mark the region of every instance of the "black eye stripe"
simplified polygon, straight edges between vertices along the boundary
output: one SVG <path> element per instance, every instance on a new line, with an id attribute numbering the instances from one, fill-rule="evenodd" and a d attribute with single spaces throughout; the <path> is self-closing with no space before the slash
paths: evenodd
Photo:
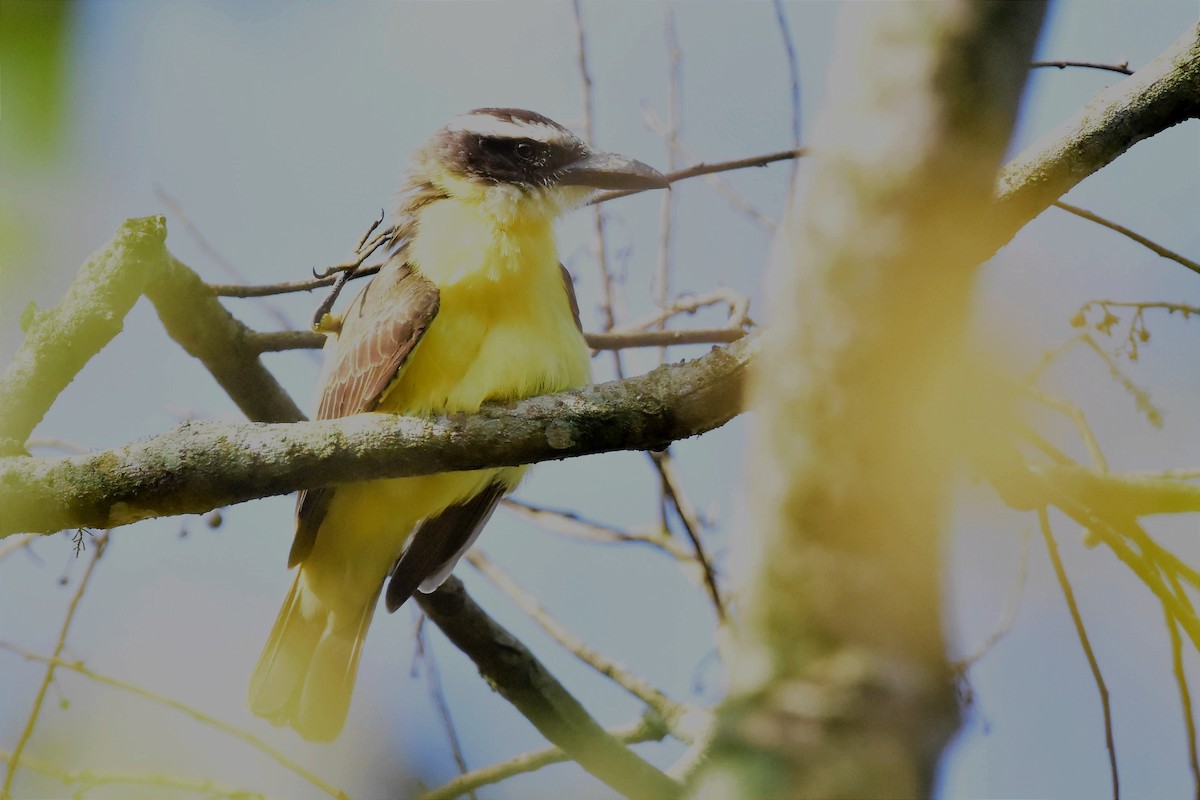
<path id="1" fill-rule="evenodd" d="M 508 137 L 464 132 L 456 137 L 446 138 L 451 160 L 464 173 L 488 182 L 504 182 L 522 185 L 543 186 L 553 183 L 558 171 L 583 155 L 583 145 L 575 141 L 547 142 L 533 137 Z"/>

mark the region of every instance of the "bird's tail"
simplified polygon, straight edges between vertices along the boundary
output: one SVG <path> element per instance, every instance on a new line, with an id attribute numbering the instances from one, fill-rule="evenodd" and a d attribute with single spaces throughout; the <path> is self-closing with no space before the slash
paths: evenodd
<path id="1" fill-rule="evenodd" d="M 252 711 L 278 725 L 288 724 L 309 741 L 331 741 L 340 733 L 348 712 L 363 642 L 376 605 L 378 590 L 369 597 L 364 605 L 351 608 L 331 608 L 306 585 L 303 566 L 297 574 L 254 671 L 248 693 L 248 704 Z"/>

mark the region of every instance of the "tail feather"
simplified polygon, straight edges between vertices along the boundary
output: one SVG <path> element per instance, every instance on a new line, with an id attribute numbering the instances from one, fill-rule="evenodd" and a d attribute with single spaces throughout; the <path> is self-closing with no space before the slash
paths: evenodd
<path id="1" fill-rule="evenodd" d="M 311 741 L 331 741 L 340 733 L 348 712 L 363 643 L 378 597 L 378 589 L 360 608 L 331 608 L 306 586 L 302 567 L 287 596 L 252 676 L 248 694 L 248 704 L 252 712 L 278 725 L 290 725 L 304 738 Z"/>

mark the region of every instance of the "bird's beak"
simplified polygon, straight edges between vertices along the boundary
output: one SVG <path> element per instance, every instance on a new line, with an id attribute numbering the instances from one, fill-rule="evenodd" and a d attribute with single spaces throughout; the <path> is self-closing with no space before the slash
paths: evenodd
<path id="1" fill-rule="evenodd" d="M 665 176 L 646 164 L 619 154 L 592 150 L 584 157 L 559 171 L 558 182 L 563 185 L 575 185 L 607 190 L 642 190 L 668 187 L 669 183 Z"/>

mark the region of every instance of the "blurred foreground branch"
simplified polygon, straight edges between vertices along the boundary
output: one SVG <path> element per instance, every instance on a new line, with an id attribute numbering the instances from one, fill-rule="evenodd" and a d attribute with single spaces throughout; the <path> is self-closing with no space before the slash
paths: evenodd
<path id="1" fill-rule="evenodd" d="M 922 797 L 931 795 L 938 759 L 959 723 L 942 634 L 941 546 L 948 465 L 960 441 L 960 340 L 1001 157 L 1009 137 L 1045 5 L 964 2 L 844 5 L 830 78 L 839 88 L 824 113 L 812 146 L 813 174 L 805 196 L 780 225 L 772 262 L 773 320 L 749 389 L 757 417 L 752 446 L 746 578 L 741 596 L 742 614 L 731 649 L 730 694 L 718 712 L 717 735 L 692 784 L 700 798 Z"/>

